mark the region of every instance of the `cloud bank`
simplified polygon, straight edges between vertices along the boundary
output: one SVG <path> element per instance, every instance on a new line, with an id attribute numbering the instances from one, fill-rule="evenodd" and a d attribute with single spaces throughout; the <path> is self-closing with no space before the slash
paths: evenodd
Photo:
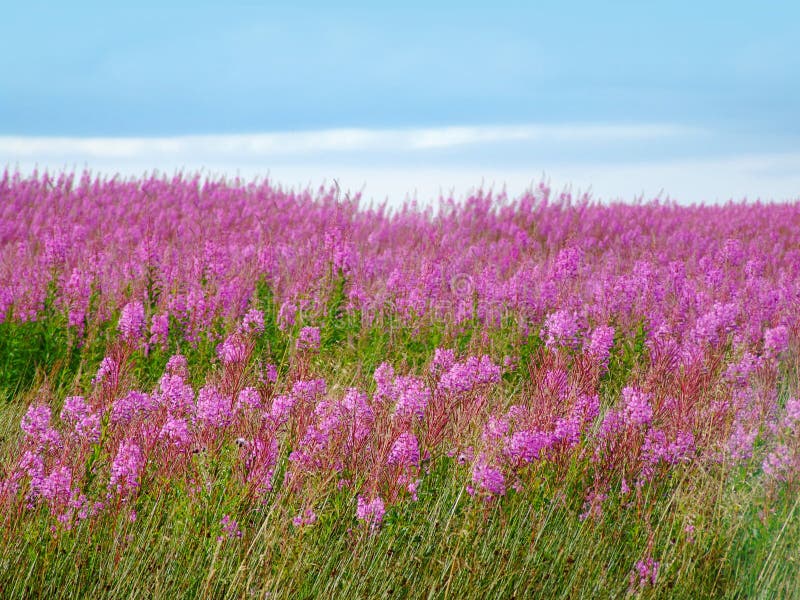
<path id="1" fill-rule="evenodd" d="M 460 198 L 481 185 L 516 195 L 546 179 L 556 188 L 571 186 L 574 191 L 591 191 L 594 197 L 602 200 L 669 197 L 680 202 L 718 202 L 730 199 L 800 200 L 800 153 L 697 152 L 697 148 L 713 147 L 713 132 L 672 124 L 570 124 L 566 125 L 468 126 L 397 129 L 346 128 L 310 131 L 224 135 L 201 135 L 162 137 L 56 137 L 0 136 L 0 164 L 28 172 L 35 168 L 52 170 L 88 168 L 100 173 L 134 175 L 152 171 L 199 170 L 211 176 L 266 177 L 288 187 L 316 186 L 335 181 L 345 190 L 362 191 L 365 199 L 398 203 L 409 197 L 428 203 L 442 195 Z"/>

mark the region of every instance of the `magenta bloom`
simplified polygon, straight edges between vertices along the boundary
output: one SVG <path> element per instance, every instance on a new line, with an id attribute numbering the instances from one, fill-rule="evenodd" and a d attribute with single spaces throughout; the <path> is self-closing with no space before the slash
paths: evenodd
<path id="1" fill-rule="evenodd" d="M 111 470 L 111 475 L 109 483 L 109 489 L 116 489 L 117 493 L 124 496 L 133 494 L 138 490 L 140 483 L 140 478 L 145 462 L 144 456 L 139 446 L 134 441 L 124 441 L 120 443 L 118 451 L 112 463 Z"/>
<path id="2" fill-rule="evenodd" d="M 649 425 L 652 420 L 653 416 L 653 409 L 649 403 L 650 395 L 627 385 L 622 391 L 622 395 L 624 403 L 624 416 L 626 423 L 635 426 Z"/>
<path id="3" fill-rule="evenodd" d="M 422 419 L 431 396 L 430 391 L 424 382 L 420 379 L 410 376 L 396 377 L 394 384 L 395 393 L 397 397 L 395 414 L 399 417 L 415 417 Z"/>
<path id="4" fill-rule="evenodd" d="M 243 330 L 247 333 L 253 335 L 257 335 L 262 334 L 265 328 L 264 315 L 262 311 L 256 309 L 252 309 L 245 314 L 242 324 Z"/>
<path id="5" fill-rule="evenodd" d="M 310 526 L 314 524 L 317 520 L 317 516 L 315 512 L 310 508 L 306 508 L 304 511 L 293 518 L 293 525 L 298 528 L 306 526 Z"/>
<path id="6" fill-rule="evenodd" d="M 783 352 L 788 349 L 790 336 L 788 328 L 782 325 L 766 330 L 764 334 L 764 348 L 765 354 L 769 357 L 776 357 Z"/>
<path id="7" fill-rule="evenodd" d="M 587 353 L 601 364 L 606 365 L 609 357 L 610 351 L 614 343 L 615 329 L 609 326 L 600 326 L 593 331 L 585 347 Z"/>
<path id="8" fill-rule="evenodd" d="M 769 453 L 762 463 L 762 467 L 765 474 L 777 480 L 786 480 L 786 475 L 793 463 L 793 457 L 789 448 L 785 445 L 781 444 L 776 447 L 773 451 Z"/>
<path id="9" fill-rule="evenodd" d="M 165 440 L 170 444 L 179 448 L 185 448 L 191 443 L 191 437 L 186 419 L 170 415 L 165 423 L 159 433 L 159 438 Z"/>
<path id="10" fill-rule="evenodd" d="M 102 359 L 96 374 L 92 381 L 93 385 L 99 385 L 107 381 L 110 385 L 114 385 L 117 383 L 116 379 L 119 372 L 119 366 L 113 358 L 107 356 Z"/>
<path id="11" fill-rule="evenodd" d="M 490 495 L 501 496 L 505 494 L 506 488 L 504 475 L 499 468 L 490 465 L 486 462 L 484 457 L 480 457 L 473 468 L 472 481 L 479 489 L 484 491 Z"/>
<path id="12" fill-rule="evenodd" d="M 564 309 L 551 313 L 546 317 L 542 331 L 542 334 L 545 339 L 545 345 L 549 348 L 563 347 L 574 348 L 577 346 L 580 332 L 577 313 Z"/>
<path id="13" fill-rule="evenodd" d="M 100 437 L 100 415 L 96 414 L 87 404 L 82 396 L 73 396 L 65 398 L 63 409 L 60 416 L 62 421 L 69 423 L 72 427 L 75 435 L 89 442 L 97 442 Z"/>
<path id="14" fill-rule="evenodd" d="M 375 369 L 373 376 L 376 386 L 376 390 L 374 396 L 374 400 L 379 403 L 394 399 L 395 395 L 395 384 L 394 386 L 395 373 L 394 369 L 389 363 L 383 362 Z"/>
<path id="15" fill-rule="evenodd" d="M 639 578 L 639 586 L 643 587 L 650 586 L 655 586 L 658 574 L 660 563 L 652 559 L 650 556 L 637 562 L 635 568 Z"/>
<path id="16" fill-rule="evenodd" d="M 388 464 L 404 467 L 409 467 L 418 466 L 420 461 L 420 455 L 417 438 L 413 433 L 407 432 L 403 432 L 394 443 L 387 459 Z"/>
<path id="17" fill-rule="evenodd" d="M 541 457 L 542 453 L 552 444 L 552 435 L 539 431 L 530 431 L 522 430 L 515 433 L 507 439 L 503 450 L 505 455 L 513 461 L 518 462 L 529 463 Z"/>
<path id="18" fill-rule="evenodd" d="M 111 411 L 110 419 L 112 423 L 119 424 L 128 424 L 134 417 L 145 414 L 156 409 L 158 405 L 157 399 L 143 392 L 135 390 L 132 390 L 124 396 L 114 401 Z"/>
<path id="19" fill-rule="evenodd" d="M 166 365 L 165 372 L 171 375 L 180 377 L 184 379 L 187 379 L 189 375 L 188 370 L 188 363 L 186 357 L 180 354 L 175 354 L 170 357 Z"/>
<path id="20" fill-rule="evenodd" d="M 313 327 L 303 327 L 300 331 L 296 345 L 298 350 L 318 350 L 320 347 L 321 340 L 319 328 Z"/>
<path id="21" fill-rule="evenodd" d="M 221 523 L 223 536 L 220 536 L 220 540 L 225 538 L 230 539 L 237 539 L 242 537 L 242 533 L 237 522 L 228 515 L 227 514 L 222 517 Z"/>
<path id="22" fill-rule="evenodd" d="M 54 447 L 60 444 L 60 434 L 50 426 L 51 410 L 49 406 L 43 405 L 31 405 L 22 419 L 21 424 L 21 428 L 26 435 L 27 439 L 39 447 Z"/>
<path id="23" fill-rule="evenodd" d="M 34 493 L 56 505 L 63 505 L 69 502 L 72 496 L 72 474 L 69 467 L 61 465 L 54 468 L 50 474 L 37 481 L 36 479 L 32 480 L 32 486 Z"/>
<path id="24" fill-rule="evenodd" d="M 231 422 L 233 415 L 232 404 L 231 399 L 224 396 L 215 388 L 211 386 L 204 386 L 198 393 L 196 416 L 198 421 L 208 426 L 218 428 L 226 426 Z"/>
<path id="25" fill-rule="evenodd" d="M 236 410 L 250 409 L 251 410 L 258 410 L 262 408 L 262 401 L 260 393 L 254 387 L 246 387 L 240 391 L 237 397 Z"/>
<path id="26" fill-rule="evenodd" d="M 224 342 L 218 346 L 217 351 L 218 356 L 224 365 L 229 365 L 236 364 L 244 362 L 247 358 L 247 348 L 244 342 L 237 333 L 226 338 Z"/>
<path id="27" fill-rule="evenodd" d="M 381 523 L 385 514 L 385 506 L 383 501 L 380 496 L 376 496 L 371 500 L 365 500 L 360 494 L 357 498 L 357 506 L 356 515 L 357 519 L 368 524 L 373 528 L 377 528 Z"/>
<path id="28" fill-rule="evenodd" d="M 185 382 L 183 376 L 166 373 L 161 377 L 159 384 L 159 402 L 166 407 L 172 413 L 184 415 L 190 413 L 194 410 L 194 391 L 190 385 Z"/>
<path id="29" fill-rule="evenodd" d="M 279 310 L 278 319 L 278 325 L 281 330 L 285 331 L 290 328 L 295 324 L 297 309 L 296 305 L 287 301 L 282 304 Z"/>
<path id="30" fill-rule="evenodd" d="M 121 338 L 126 342 L 135 343 L 139 342 L 143 337 L 145 324 L 145 312 L 143 304 L 139 301 L 133 301 L 128 303 L 123 307 L 118 324 L 118 330 L 121 334 Z"/>
<path id="31" fill-rule="evenodd" d="M 169 317 L 167 313 L 153 315 L 151 322 L 149 344 L 156 345 L 166 348 L 169 332 Z"/>

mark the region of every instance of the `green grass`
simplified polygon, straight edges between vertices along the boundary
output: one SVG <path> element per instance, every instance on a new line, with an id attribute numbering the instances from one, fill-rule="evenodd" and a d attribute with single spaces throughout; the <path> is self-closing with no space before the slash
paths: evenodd
<path id="1" fill-rule="evenodd" d="M 231 446 L 213 462 L 198 452 L 192 472 L 215 483 L 197 491 L 189 480 L 168 486 L 147 479 L 133 504 L 78 524 L 73 529 L 53 528 L 54 520 L 43 508 L 37 513 L 3 511 L 0 557 L 0 596 L 7 598 L 264 598 L 626 598 L 800 598 L 800 509 L 797 488 L 764 488 L 757 460 L 734 469 L 721 465 L 688 466 L 670 479 L 642 487 L 631 499 L 609 497 L 602 518 L 581 520 L 586 467 L 578 460 L 559 472 L 536 466 L 521 489 L 487 505 L 469 496 L 465 489 L 470 469 L 443 455 L 430 462 L 416 501 L 407 500 L 390 508 L 381 528 L 373 532 L 355 520 L 355 490 L 348 488 L 313 499 L 319 519 L 312 527 L 296 529 L 291 520 L 305 504 L 279 486 L 259 505 L 250 505 L 232 474 L 236 448 Z M 494 331 L 487 346 L 470 327 L 455 332 L 436 322 L 407 327 L 387 316 L 378 326 L 362 327 L 358 318 L 342 318 L 340 299 L 335 299 L 322 316 L 330 331 L 311 368 L 331 386 L 370 388 L 372 371 L 384 360 L 419 373 L 437 346 L 459 347 L 466 352 L 485 347 L 500 357 L 513 351 L 520 359 L 520 369 L 505 378 L 503 392 L 509 399 L 520 392 L 529 362 L 535 361 L 542 340 L 522 336 L 511 320 Z M 42 385 L 51 387 L 58 398 L 87 389 L 112 333 L 106 325 L 88 332 L 78 343 L 60 315 L 54 312 L 34 324 L 0 324 L 0 390 L 0 459 L 8 466 L 20 440 L 19 419 Z M 131 376 L 143 390 L 154 387 L 172 351 L 185 352 L 196 386 L 212 367 L 217 340 L 207 339 L 193 346 L 180 341 L 181 330 L 174 326 L 168 349 L 133 356 Z M 267 326 L 257 345 L 257 358 L 275 363 L 286 374 L 292 355 L 291 332 L 280 331 L 270 291 L 260 286 L 256 295 Z M 619 341 L 602 393 L 612 397 L 646 360 L 643 331 L 628 341 Z M 648 555 L 662 563 L 655 587 L 631 587 L 630 578 L 635 563 Z M 223 514 L 236 518 L 243 532 L 242 539 L 219 539 Z M 797 383 L 786 373 L 787 389 Z"/>

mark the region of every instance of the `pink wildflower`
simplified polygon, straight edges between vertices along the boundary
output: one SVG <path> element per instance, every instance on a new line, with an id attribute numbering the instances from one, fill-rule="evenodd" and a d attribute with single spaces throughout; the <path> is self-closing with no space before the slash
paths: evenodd
<path id="1" fill-rule="evenodd" d="M 123 340 L 127 342 L 134 343 L 139 342 L 143 336 L 145 323 L 145 311 L 142 302 L 138 301 L 133 301 L 126 304 L 122 309 L 118 324 L 118 330 Z"/>
<path id="2" fill-rule="evenodd" d="M 496 467 L 490 466 L 486 461 L 485 457 L 481 456 L 474 466 L 472 476 L 472 482 L 490 495 L 500 496 L 504 495 L 506 490 L 505 483 L 505 478 L 502 472 Z"/>
<path id="3" fill-rule="evenodd" d="M 303 327 L 300 331 L 296 345 L 298 350 L 319 350 L 321 340 L 319 328 L 313 327 Z"/>
<path id="4" fill-rule="evenodd" d="M 200 422 L 208 426 L 218 428 L 224 427 L 230 424 L 233 415 L 231 399 L 221 394 L 217 389 L 212 386 L 205 386 L 198 392 L 196 418 Z"/>
<path id="5" fill-rule="evenodd" d="M 237 539 L 243 536 L 242 532 L 239 527 L 238 523 L 226 514 L 222 518 L 220 523 L 222 527 L 222 535 L 217 538 L 221 541 L 224 539 Z"/>
<path id="6" fill-rule="evenodd" d="M 388 464 L 404 467 L 418 466 L 420 461 L 420 455 L 417 438 L 413 433 L 408 432 L 404 432 L 397 438 L 392 447 L 387 460 Z"/>
<path id="7" fill-rule="evenodd" d="M 145 463 L 145 458 L 139 446 L 134 441 L 122 441 L 119 446 L 118 451 L 112 463 L 111 470 L 111 475 L 109 483 L 109 489 L 115 488 L 118 493 L 124 496 L 135 493 L 138 489 L 140 484 L 139 479 Z"/>
<path id="8" fill-rule="evenodd" d="M 653 409 L 649 403 L 650 395 L 630 386 L 626 386 L 622 391 L 622 396 L 624 403 L 623 415 L 627 424 L 635 426 L 649 425 L 653 417 Z"/>
<path id="9" fill-rule="evenodd" d="M 366 523 L 372 528 L 377 528 L 382 522 L 385 512 L 385 506 L 383 501 L 380 496 L 376 496 L 371 500 L 366 500 L 360 494 L 357 498 L 357 506 L 356 515 L 357 519 Z"/>
<path id="10" fill-rule="evenodd" d="M 100 435 L 100 416 L 93 411 L 87 404 L 82 396 L 72 396 L 65 398 L 63 409 L 60 416 L 62 421 L 69 423 L 78 437 L 92 443 L 99 441 Z"/>
<path id="11" fill-rule="evenodd" d="M 766 330 L 764 334 L 764 350 L 767 357 L 774 358 L 788 349 L 790 337 L 788 327 L 781 325 Z"/>
<path id="12" fill-rule="evenodd" d="M 543 325 L 542 334 L 545 339 L 545 345 L 549 348 L 564 347 L 571 348 L 575 348 L 578 342 L 580 331 L 577 313 L 563 309 L 552 313 L 547 316 Z"/>
<path id="13" fill-rule="evenodd" d="M 243 330 L 250 335 L 259 335 L 263 332 L 265 328 L 264 315 L 262 311 L 255 309 L 250 309 L 245 315 L 242 324 Z"/>
<path id="14" fill-rule="evenodd" d="M 169 315 L 165 313 L 153 315 L 151 320 L 149 344 L 153 345 L 157 345 L 164 349 L 166 348 L 169 334 Z"/>

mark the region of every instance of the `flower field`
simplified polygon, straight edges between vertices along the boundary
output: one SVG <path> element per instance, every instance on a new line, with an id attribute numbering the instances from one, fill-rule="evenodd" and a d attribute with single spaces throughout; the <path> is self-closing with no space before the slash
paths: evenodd
<path id="1" fill-rule="evenodd" d="M 8 171 L 0 176 L 0 593 L 4 597 L 418 598 L 800 597 L 800 203 L 681 206 L 666 202 L 604 204 L 539 187 L 519 198 L 479 193 L 461 202 L 443 200 L 433 208 L 369 206 L 331 189 L 291 191 L 267 182 L 217 181 L 184 175 L 127 179 L 45 173 L 25 177 Z"/>

